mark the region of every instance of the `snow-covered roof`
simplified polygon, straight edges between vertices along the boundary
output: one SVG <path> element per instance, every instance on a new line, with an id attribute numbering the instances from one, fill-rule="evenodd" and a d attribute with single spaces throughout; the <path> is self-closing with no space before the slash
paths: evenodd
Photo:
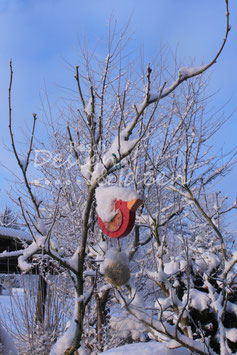
<path id="1" fill-rule="evenodd" d="M 17 239 L 21 239 L 25 241 L 32 241 L 32 238 L 30 234 L 26 232 L 20 230 L 9 228 L 4 227 L 0 227 L 0 239 L 3 236 L 10 239 L 10 238 Z"/>

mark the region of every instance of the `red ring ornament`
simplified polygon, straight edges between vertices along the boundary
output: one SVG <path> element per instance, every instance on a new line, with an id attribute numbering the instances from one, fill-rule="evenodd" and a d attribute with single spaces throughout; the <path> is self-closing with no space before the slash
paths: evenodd
<path id="1" fill-rule="evenodd" d="M 111 238 L 119 238 L 127 236 L 131 231 L 134 225 L 135 221 L 135 213 L 137 209 L 141 204 L 143 202 L 139 199 L 135 199 L 137 200 L 127 201 L 117 200 L 115 204 L 115 209 L 117 212 L 114 218 L 109 222 L 104 222 L 98 215 L 98 219 L 99 225 L 101 229 L 105 234 Z"/>

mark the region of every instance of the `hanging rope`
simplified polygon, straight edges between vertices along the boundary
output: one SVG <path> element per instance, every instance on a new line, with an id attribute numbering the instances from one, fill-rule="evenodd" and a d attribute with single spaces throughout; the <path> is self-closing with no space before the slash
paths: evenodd
<path id="1" fill-rule="evenodd" d="M 120 162 L 118 165 L 118 160 L 116 154 L 114 153 L 112 153 L 113 158 L 114 156 L 115 162 L 115 169 L 116 171 L 121 169 L 122 167 Z"/>

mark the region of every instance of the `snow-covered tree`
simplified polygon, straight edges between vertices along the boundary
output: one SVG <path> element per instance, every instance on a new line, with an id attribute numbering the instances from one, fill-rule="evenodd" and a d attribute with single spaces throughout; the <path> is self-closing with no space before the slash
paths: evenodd
<path id="1" fill-rule="evenodd" d="M 16 215 L 14 215 L 13 211 L 7 206 L 6 206 L 4 211 L 0 216 L 0 226 L 7 228 L 19 229 L 20 227 L 18 222 L 17 221 L 18 219 Z"/>
<path id="2" fill-rule="evenodd" d="M 236 252 L 227 246 L 231 238 L 225 230 L 224 215 L 237 205 L 227 206 L 224 197 L 210 192 L 211 183 L 230 169 L 234 156 L 225 158 L 211 155 L 209 140 L 223 124 L 222 118 L 205 112 L 205 72 L 215 64 L 225 45 L 230 28 L 228 4 L 226 0 L 226 33 L 220 49 L 208 64 L 200 67 L 181 67 L 170 77 L 161 56 L 157 67 L 149 65 L 142 75 L 137 75 L 126 52 L 127 28 L 121 30 L 118 36 L 116 27 L 110 29 L 107 53 L 105 60 L 81 46 L 85 66 L 75 67 L 75 81 L 77 89 L 69 105 L 60 108 L 59 116 L 55 116 L 51 109 L 43 106 L 49 135 L 47 143 L 39 140 L 34 144 L 37 115 L 33 113 L 33 127 L 26 156 L 22 156 L 18 153 L 13 134 L 11 94 L 13 71 L 10 63 L 9 112 L 9 125 L 12 147 L 23 177 L 22 193 L 17 202 L 33 239 L 32 244 L 19 252 L 19 267 L 26 273 L 37 263 L 46 283 L 54 284 L 54 276 L 61 275 L 67 287 L 57 286 L 59 295 L 65 293 L 71 300 L 74 296 L 74 309 L 68 309 L 69 323 L 50 350 L 51 355 L 80 353 L 94 354 L 120 344 L 152 339 L 158 342 L 165 342 L 172 347 L 183 346 L 193 353 L 204 354 L 230 354 L 237 351 Z M 104 218 L 107 227 L 116 216 L 121 223 L 121 217 L 114 207 L 115 200 L 130 201 L 128 195 L 134 196 L 130 190 L 114 189 L 107 186 L 118 186 L 135 190 L 144 203 L 138 209 L 135 227 L 127 238 L 118 240 L 106 237 L 97 224 L 97 213 Z M 40 170 L 40 178 L 30 179 L 29 168 L 31 163 Z M 43 312 L 46 299 L 40 302 Z M 4 253 L 1 257 L 11 256 Z M 40 322 L 44 322 L 43 313 Z"/>

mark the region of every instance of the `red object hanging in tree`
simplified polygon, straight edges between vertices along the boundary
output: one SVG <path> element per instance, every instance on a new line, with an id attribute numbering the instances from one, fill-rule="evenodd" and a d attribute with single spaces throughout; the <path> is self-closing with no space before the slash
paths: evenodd
<path id="1" fill-rule="evenodd" d="M 139 199 L 128 201 L 117 200 L 115 204 L 115 209 L 117 212 L 113 219 L 109 222 L 105 222 L 98 216 L 98 220 L 100 227 L 104 233 L 108 236 L 112 238 L 118 238 L 127 236 L 131 231 L 134 225 L 135 221 L 135 213 L 137 209 L 143 202 Z"/>

